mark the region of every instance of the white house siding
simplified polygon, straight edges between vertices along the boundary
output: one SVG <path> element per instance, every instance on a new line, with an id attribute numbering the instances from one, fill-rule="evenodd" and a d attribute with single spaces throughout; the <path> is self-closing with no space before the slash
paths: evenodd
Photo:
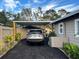
<path id="1" fill-rule="evenodd" d="M 75 23 L 74 20 L 72 20 L 65 22 L 65 24 L 66 28 L 65 26 L 66 30 L 66 37 L 68 37 L 68 39 L 70 42 L 74 42 L 74 38 L 75 30 L 75 25 L 74 27 Z"/>
<path id="2" fill-rule="evenodd" d="M 60 35 L 58 31 L 58 24 L 60 23 L 56 24 L 55 25 L 55 31 L 58 37 L 66 36 L 68 39 L 70 43 L 74 43 L 78 45 L 79 47 L 79 37 L 75 37 L 75 19 L 73 19 L 71 20 L 65 21 L 64 23 L 65 27 L 65 31 L 64 35 Z"/>
<path id="3" fill-rule="evenodd" d="M 79 45 L 79 37 L 76 37 L 75 34 L 75 20 L 76 19 L 65 22 L 66 24 L 66 36 L 70 39 L 68 40 L 72 43 L 76 43 L 75 44 Z"/>
<path id="4" fill-rule="evenodd" d="M 62 37 L 65 36 L 65 32 L 64 34 L 59 34 L 59 26 L 58 28 L 59 24 L 60 23 L 56 24 L 55 23 L 54 28 L 55 32 L 58 37 Z"/>

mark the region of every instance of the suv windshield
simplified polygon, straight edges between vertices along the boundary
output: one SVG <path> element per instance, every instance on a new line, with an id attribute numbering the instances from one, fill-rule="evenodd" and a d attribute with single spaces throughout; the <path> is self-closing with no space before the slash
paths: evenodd
<path id="1" fill-rule="evenodd" d="M 42 31 L 40 30 L 30 30 L 29 34 L 30 33 L 34 33 L 32 34 L 38 33 L 42 33 Z"/>

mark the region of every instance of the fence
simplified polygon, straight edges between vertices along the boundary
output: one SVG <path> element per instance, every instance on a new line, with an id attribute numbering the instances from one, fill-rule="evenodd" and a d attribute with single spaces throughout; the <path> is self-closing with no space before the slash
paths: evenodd
<path id="1" fill-rule="evenodd" d="M 3 40 L 6 35 L 13 35 L 13 28 L 10 27 L 0 26 L 0 40 Z M 17 33 L 21 33 L 21 38 L 23 38 L 21 39 L 26 38 L 27 30 L 22 28 L 16 28 L 17 30 L 16 31 Z"/>
<path id="2" fill-rule="evenodd" d="M 10 49 L 12 48 L 8 47 L 12 44 L 6 43 L 5 42 L 5 37 L 9 35 L 13 35 L 13 28 L 11 27 L 0 26 L 0 57 L 2 55 Z M 26 38 L 27 30 L 22 28 L 16 28 L 16 33 L 20 33 L 21 35 L 21 39 L 22 39 Z M 16 42 L 11 45 L 14 46 Z"/>

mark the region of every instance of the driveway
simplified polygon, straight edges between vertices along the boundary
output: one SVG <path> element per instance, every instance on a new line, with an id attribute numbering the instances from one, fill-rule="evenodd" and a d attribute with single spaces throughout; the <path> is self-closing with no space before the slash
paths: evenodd
<path id="1" fill-rule="evenodd" d="M 0 59 L 69 59 L 57 48 L 52 48 L 47 45 L 46 46 L 46 42 L 44 45 L 38 45 L 40 44 L 35 45 L 37 44 L 32 45 L 34 44 L 28 45 L 26 41 L 27 40 L 23 40 L 20 42 L 12 49 L 5 55 Z"/>

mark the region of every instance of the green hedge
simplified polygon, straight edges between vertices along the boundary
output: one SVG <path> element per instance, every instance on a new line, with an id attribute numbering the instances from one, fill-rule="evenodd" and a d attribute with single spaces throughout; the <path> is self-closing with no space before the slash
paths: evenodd
<path id="1" fill-rule="evenodd" d="M 4 43 L 1 39 L 0 41 L 0 53 L 1 55 L 4 51 L 3 52 L 4 44 Z"/>
<path id="2" fill-rule="evenodd" d="M 50 32 L 48 37 L 56 37 L 57 36 L 55 32 Z"/>
<path id="3" fill-rule="evenodd" d="M 4 40 L 5 38 L 5 42 L 10 43 L 14 41 L 14 40 L 12 35 L 9 35 L 5 36 Z M 21 38 L 21 33 L 16 33 L 15 37 L 15 41 L 19 41 Z"/>
<path id="4" fill-rule="evenodd" d="M 72 43 L 71 44 L 67 43 L 65 43 L 63 47 L 63 50 L 73 59 L 79 59 L 79 47 L 76 45 Z"/>
<path id="5" fill-rule="evenodd" d="M 17 41 L 21 40 L 21 33 L 16 33 L 15 40 Z"/>
<path id="6" fill-rule="evenodd" d="M 9 35 L 5 36 L 4 40 L 5 38 L 5 42 L 10 43 L 13 41 L 13 36 Z"/>
<path id="7" fill-rule="evenodd" d="M 0 41 L 0 54 L 2 54 L 7 51 L 7 50 L 12 48 L 14 44 L 14 40 L 12 35 L 6 35 L 4 38 L 5 41 Z M 21 33 L 16 33 L 16 36 L 15 41 L 19 41 L 21 38 Z M 6 44 L 6 47 L 3 46 Z"/>

